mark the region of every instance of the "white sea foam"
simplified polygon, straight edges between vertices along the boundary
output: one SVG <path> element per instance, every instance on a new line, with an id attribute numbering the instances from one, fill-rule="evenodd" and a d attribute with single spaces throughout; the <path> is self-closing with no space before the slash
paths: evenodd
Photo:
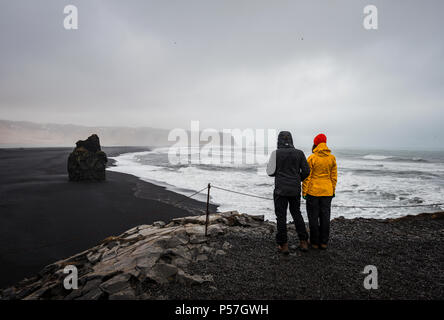
<path id="1" fill-rule="evenodd" d="M 364 206 L 386 206 L 444 202 L 444 166 L 442 162 L 425 163 L 401 162 L 393 162 L 389 160 L 396 156 L 362 154 L 357 156 L 338 153 L 336 156 L 338 164 L 338 183 L 336 195 L 333 201 L 333 205 Z M 274 184 L 274 180 L 266 175 L 265 165 L 243 165 L 226 163 L 215 165 L 203 154 L 201 164 L 181 165 L 174 166 L 168 163 L 168 148 L 159 148 L 152 151 L 126 154 L 115 157 L 116 165 L 107 170 L 131 174 L 139 177 L 143 180 L 165 186 L 171 190 L 187 195 L 205 187 L 208 183 L 229 189 L 258 195 L 263 197 L 272 198 Z M 252 214 L 264 214 L 267 219 L 275 221 L 273 201 L 247 197 L 212 188 L 211 193 L 211 201 L 219 206 L 220 211 L 235 210 Z M 421 207 L 420 208 L 386 209 L 364 209 L 332 208 L 332 217 L 343 216 L 348 218 L 359 217 L 385 218 L 430 211 L 439 211 L 440 208 Z M 240 149 L 235 151 L 234 157 L 243 157 Z M 306 219 L 304 203 L 300 207 Z M 206 195 L 199 195 L 198 199 L 204 201 Z"/>
<path id="2" fill-rule="evenodd" d="M 363 159 L 372 160 L 384 160 L 392 158 L 392 156 L 377 155 L 369 154 L 367 155 L 366 155 L 362 157 Z"/>

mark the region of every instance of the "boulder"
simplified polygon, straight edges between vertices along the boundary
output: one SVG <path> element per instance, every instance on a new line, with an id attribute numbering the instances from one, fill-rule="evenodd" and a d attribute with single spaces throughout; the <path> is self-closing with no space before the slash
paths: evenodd
<path id="1" fill-rule="evenodd" d="M 218 255 L 224 255 L 227 253 L 223 250 L 216 250 L 215 254 Z"/>
<path id="2" fill-rule="evenodd" d="M 76 147 L 69 156 L 67 166 L 70 181 L 101 181 L 105 180 L 106 176 L 105 172 L 107 160 L 107 156 L 101 149 L 99 138 L 95 133 L 85 140 L 80 140 L 76 143 Z"/>
<path id="3" fill-rule="evenodd" d="M 119 274 L 108 280 L 100 285 L 100 288 L 104 291 L 110 294 L 114 294 L 122 291 L 130 286 L 129 282 L 130 276 L 129 274 Z"/>
<path id="4" fill-rule="evenodd" d="M 178 271 L 177 267 L 173 265 L 165 263 L 158 263 L 152 267 L 148 272 L 146 275 L 146 277 L 158 283 L 159 284 L 164 284 L 173 281 Z"/>
<path id="5" fill-rule="evenodd" d="M 197 256 L 196 259 L 197 262 L 204 261 L 208 260 L 208 256 L 204 254 L 201 254 Z"/>
<path id="6" fill-rule="evenodd" d="M 126 289 L 120 292 L 117 292 L 109 296 L 109 300 L 132 300 L 136 299 L 136 295 L 133 289 L 131 288 L 126 288 Z"/>
<path id="7" fill-rule="evenodd" d="M 167 224 L 163 221 L 155 221 L 153 224 L 153 226 L 160 227 L 158 228 L 162 228 Z"/>
<path id="8" fill-rule="evenodd" d="M 225 241 L 222 246 L 223 251 L 224 250 L 227 250 L 231 248 L 232 248 L 232 246 L 229 242 Z"/>
<path id="9" fill-rule="evenodd" d="M 201 284 L 207 282 L 212 282 L 214 281 L 212 276 L 210 275 L 203 276 L 197 275 L 191 275 L 187 273 L 180 269 L 176 275 L 176 281 L 187 286 L 191 286 Z"/>

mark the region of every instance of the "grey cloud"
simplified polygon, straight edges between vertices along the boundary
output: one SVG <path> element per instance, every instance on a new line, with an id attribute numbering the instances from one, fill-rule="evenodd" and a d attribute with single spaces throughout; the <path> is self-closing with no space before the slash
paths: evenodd
<path id="1" fill-rule="evenodd" d="M 369 1 L 134 1 L 68 1 L 79 8 L 79 31 L 67 31 L 62 28 L 64 2 L 55 0 L 35 1 L 3 1 L 0 13 L 0 118 L 4 119 L 91 125 L 147 126 L 165 128 L 188 127 L 191 120 L 201 120 L 201 127 L 226 128 L 279 128 L 291 130 L 302 139 L 307 139 L 321 130 L 336 138 L 338 145 L 385 147 L 397 145 L 408 147 L 426 146 L 435 147 L 444 137 L 439 119 L 444 117 L 443 99 L 444 47 L 440 33 L 444 26 L 440 16 L 444 8 L 442 1 L 372 1 L 379 9 L 379 31 L 367 31 L 362 28 L 363 8 Z"/>

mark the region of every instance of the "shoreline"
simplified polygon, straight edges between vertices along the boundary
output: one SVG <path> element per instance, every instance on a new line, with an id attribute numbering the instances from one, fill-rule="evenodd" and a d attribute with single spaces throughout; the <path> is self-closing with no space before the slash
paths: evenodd
<path id="1" fill-rule="evenodd" d="M 0 206 L 1 210 L 0 221 L 0 240 L 2 244 L 0 251 L 0 288 L 14 283 L 41 270 L 47 264 L 88 248 L 112 234 L 118 234 L 132 227 L 142 224 L 148 224 L 158 220 L 164 220 L 197 214 L 199 209 L 205 209 L 205 203 L 191 199 L 157 185 L 146 182 L 132 175 L 107 171 L 107 178 L 106 182 L 90 183 L 82 182 L 78 183 L 68 182 L 66 163 L 69 154 L 74 148 L 54 148 L 24 148 L 0 149 Z M 129 152 L 149 150 L 149 148 L 131 147 L 102 147 L 103 151 L 110 157 Z M 185 200 L 178 206 L 172 205 L 179 200 Z M 217 209 L 213 204 L 210 208 L 213 212 Z M 108 166 L 113 164 L 110 158 Z"/>

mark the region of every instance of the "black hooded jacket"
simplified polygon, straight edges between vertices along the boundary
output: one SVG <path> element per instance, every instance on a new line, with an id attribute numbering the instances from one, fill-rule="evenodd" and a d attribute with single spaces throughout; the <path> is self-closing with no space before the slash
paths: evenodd
<path id="1" fill-rule="evenodd" d="M 294 148 L 291 133 L 287 131 L 281 131 L 278 136 L 278 149 L 274 151 L 271 155 L 269 163 L 267 167 L 267 174 L 275 177 L 275 188 L 274 193 L 278 195 L 287 196 L 300 196 L 301 192 L 301 181 L 302 181 L 309 176 L 310 170 L 304 153 L 300 150 Z"/>

